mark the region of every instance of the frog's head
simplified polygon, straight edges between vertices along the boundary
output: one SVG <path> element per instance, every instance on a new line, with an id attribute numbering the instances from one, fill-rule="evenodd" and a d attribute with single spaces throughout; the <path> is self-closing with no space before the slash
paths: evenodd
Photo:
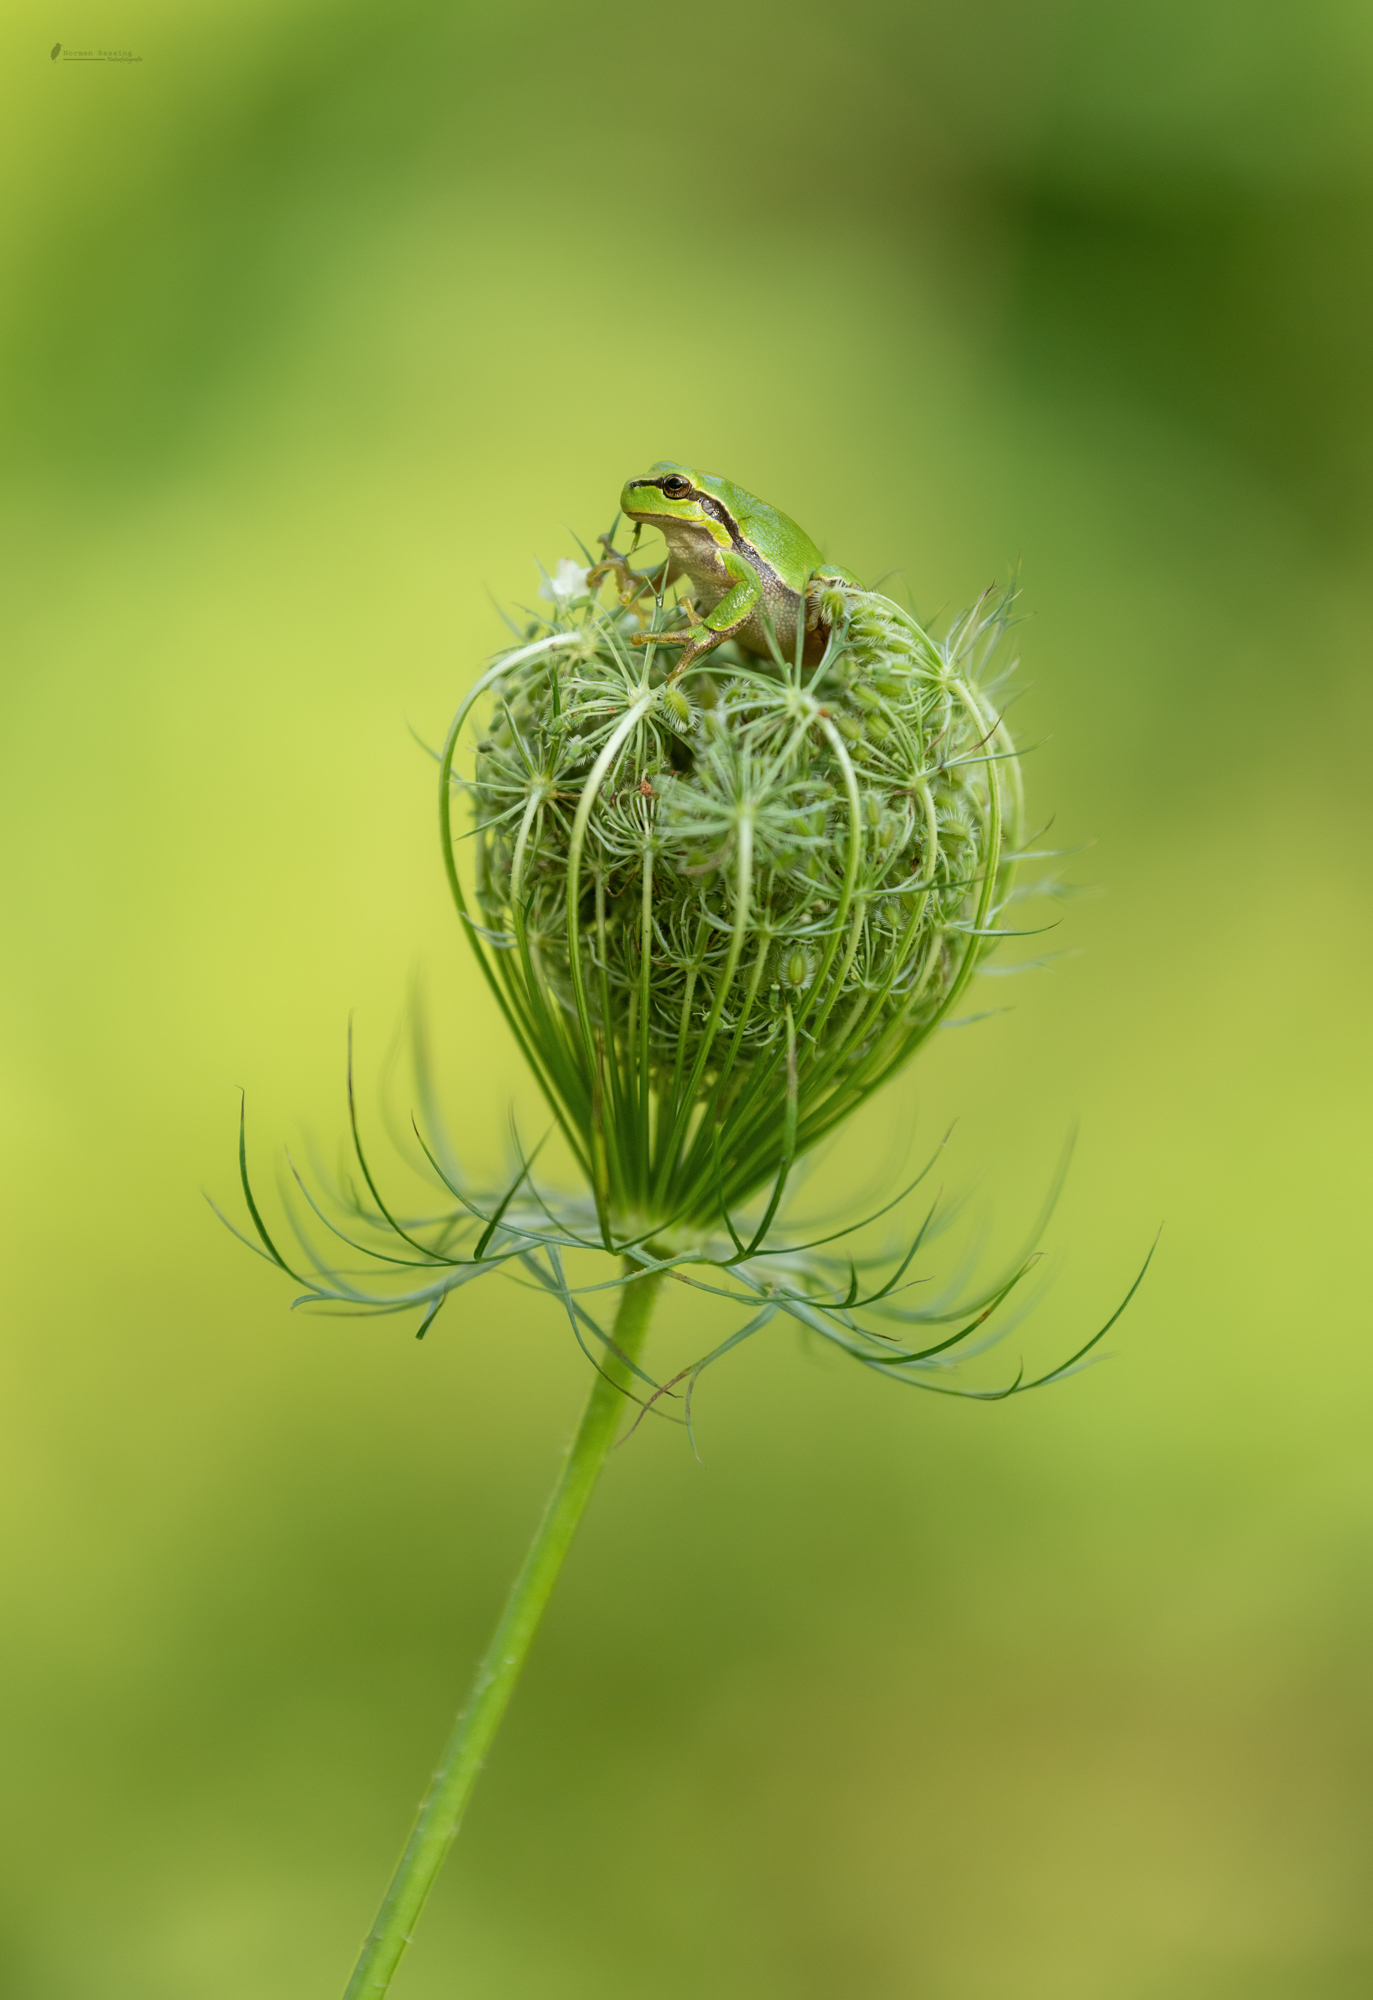
<path id="1" fill-rule="evenodd" d="M 623 515 L 639 524 L 658 526 L 675 523 L 702 522 L 710 518 L 702 488 L 703 477 L 688 466 L 672 461 L 661 461 L 654 465 L 647 474 L 631 478 L 622 489 L 620 504 Z"/>

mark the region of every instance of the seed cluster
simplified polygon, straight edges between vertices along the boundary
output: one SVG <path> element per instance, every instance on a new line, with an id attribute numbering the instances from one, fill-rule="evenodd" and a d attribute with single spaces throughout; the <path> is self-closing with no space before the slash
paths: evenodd
<path id="1" fill-rule="evenodd" d="M 982 672 L 1005 626 L 1005 603 L 984 604 L 937 639 L 888 598 L 846 586 L 825 591 L 829 646 L 815 668 L 719 648 L 685 678 L 673 678 L 671 648 L 630 646 L 639 617 L 586 600 L 534 629 L 493 680 L 493 705 L 469 784 L 481 933 L 528 1034 L 594 1045 L 610 1099 L 672 1101 L 679 1159 L 703 1105 L 715 1126 L 760 1094 L 764 1074 L 790 1093 L 804 1146 L 898 1067 L 948 1012 L 990 944 L 1007 893 L 1020 816 L 1016 757 Z M 657 606 L 660 629 L 681 629 L 676 610 Z"/>

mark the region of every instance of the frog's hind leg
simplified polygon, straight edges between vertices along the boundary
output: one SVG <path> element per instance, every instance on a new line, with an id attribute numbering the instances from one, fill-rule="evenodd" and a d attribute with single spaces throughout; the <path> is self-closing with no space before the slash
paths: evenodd
<path id="1" fill-rule="evenodd" d="M 676 633 L 656 633 L 635 635 L 632 644 L 664 643 L 683 646 L 684 650 L 669 678 L 678 680 L 700 656 L 728 640 L 738 638 L 754 614 L 762 594 L 758 573 L 751 565 L 728 551 L 721 559 L 733 585 L 714 607 L 704 621 L 696 623 L 690 611 L 688 631 Z"/>
<path id="2" fill-rule="evenodd" d="M 636 647 L 661 646 L 681 647 L 684 651 L 669 675 L 669 681 L 678 681 L 694 661 L 712 650 L 731 634 L 714 633 L 707 623 L 694 618 L 685 631 L 652 631 L 633 635 L 629 643 Z"/>

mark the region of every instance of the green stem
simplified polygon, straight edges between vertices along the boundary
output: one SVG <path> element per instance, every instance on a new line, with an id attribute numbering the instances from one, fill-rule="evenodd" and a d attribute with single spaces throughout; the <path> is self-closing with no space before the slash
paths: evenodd
<path id="1" fill-rule="evenodd" d="M 478 1775 L 514 1689 L 570 1543 L 614 1439 L 625 1402 L 624 1391 L 645 1340 L 660 1274 L 632 1275 L 638 1267 L 626 1260 L 627 1281 L 615 1320 L 614 1349 L 607 1352 L 563 1468 L 481 1666 L 469 1700 L 454 1729 L 345 1993 L 345 2000 L 370 2000 L 387 1992 L 421 1910 L 458 1828 Z"/>

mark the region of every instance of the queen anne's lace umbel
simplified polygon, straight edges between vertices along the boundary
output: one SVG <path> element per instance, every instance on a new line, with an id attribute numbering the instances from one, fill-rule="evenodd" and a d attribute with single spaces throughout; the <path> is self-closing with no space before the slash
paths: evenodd
<path id="1" fill-rule="evenodd" d="M 255 1250 L 298 1283 L 307 1310 L 418 1315 L 422 1338 L 448 1299 L 480 1277 L 505 1269 L 560 1300 L 575 1338 L 614 1367 L 625 1358 L 596 1313 L 597 1297 L 666 1273 L 750 1311 L 745 1323 L 667 1384 L 634 1365 L 635 1399 L 691 1425 L 690 1389 L 707 1367 L 782 1315 L 884 1376 L 932 1392 L 994 1401 L 1055 1382 L 1085 1364 L 1135 1292 L 1063 1362 L 991 1387 L 959 1381 L 962 1366 L 1002 1340 L 1032 1303 L 1024 1288 L 1054 1196 L 1022 1250 L 994 1277 L 930 1285 L 914 1268 L 953 1213 L 936 1197 L 915 1227 L 869 1251 L 854 1241 L 905 1203 L 939 1158 L 866 1218 L 807 1229 L 782 1219 L 793 1163 L 893 1074 L 953 1011 L 1005 925 L 1022 838 L 1018 766 L 989 667 L 1006 627 L 1010 597 L 985 602 L 936 637 L 886 597 L 848 587 L 825 591 L 828 648 L 814 667 L 717 648 L 689 678 L 672 677 L 672 648 L 630 642 L 681 628 L 684 610 L 657 602 L 648 625 L 634 608 L 593 603 L 584 569 L 565 561 L 540 593 L 553 609 L 481 676 L 455 716 L 441 760 L 440 807 L 448 883 L 469 938 L 586 1182 L 582 1195 L 535 1184 L 533 1156 L 518 1146 L 508 1182 L 492 1189 L 469 1181 L 432 1088 L 423 1035 L 416 1021 L 413 1136 L 439 1207 L 397 1207 L 376 1176 L 360 1129 L 349 1054 L 348 1116 L 356 1170 L 314 1189 L 292 1168 L 303 1209 L 287 1204 L 294 1254 L 283 1254 L 254 1193 L 241 1123 L 238 1168 Z M 603 1249 L 620 1259 L 619 1276 L 578 1282 L 566 1261 Z M 454 768 L 476 712 L 486 716 L 471 777 Z"/>
<path id="2" fill-rule="evenodd" d="M 1018 761 L 985 670 L 1006 626 L 1007 599 L 982 604 L 937 639 L 887 597 L 837 586 L 824 594 L 831 639 L 818 666 L 752 658 L 722 646 L 685 679 L 673 677 L 670 647 L 631 647 L 638 617 L 549 592 L 555 614 L 483 677 L 491 706 L 466 792 L 473 816 L 475 902 L 468 913 L 492 981 L 607 1211 L 625 1219 L 706 1221 L 766 1183 L 888 1078 L 953 1010 L 998 931 L 1022 829 Z M 670 608 L 658 620 L 680 630 Z"/>

